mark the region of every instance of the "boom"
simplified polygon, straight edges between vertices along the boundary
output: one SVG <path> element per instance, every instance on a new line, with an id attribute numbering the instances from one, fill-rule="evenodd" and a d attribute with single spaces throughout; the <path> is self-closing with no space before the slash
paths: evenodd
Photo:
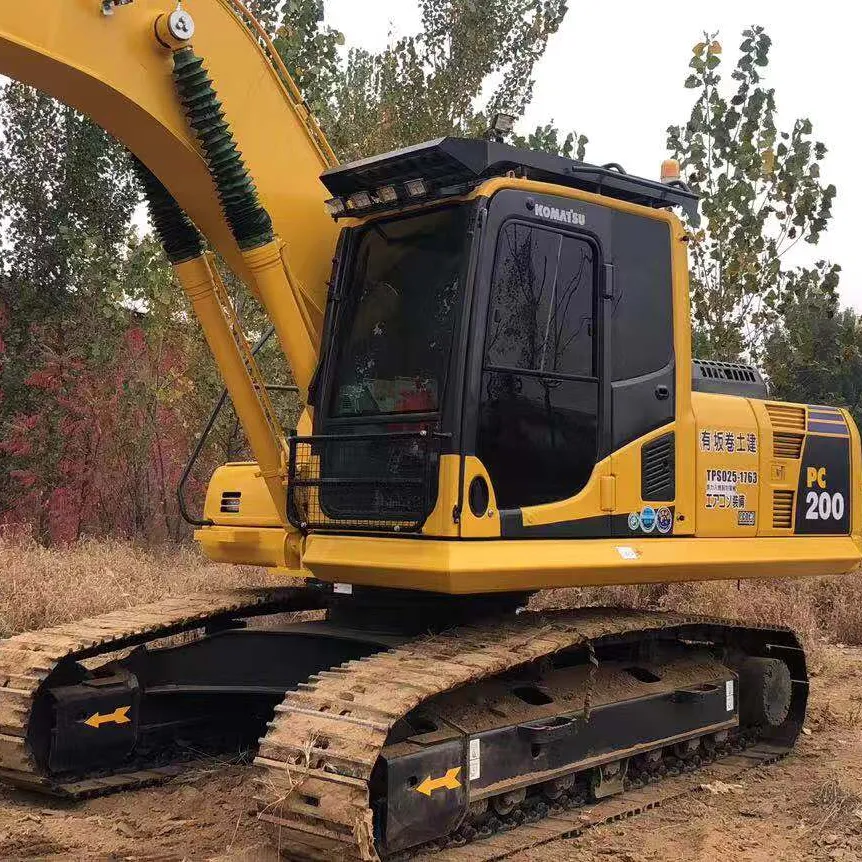
<path id="1" fill-rule="evenodd" d="M 156 17 L 173 11 L 172 0 L 136 0 L 106 17 L 97 0 L 8 0 L 0 5 L 0 73 L 34 86 L 85 113 L 132 151 L 159 179 L 238 276 L 254 289 L 254 277 L 225 221 L 210 174 L 182 110 L 172 79 L 171 53 L 160 46 L 153 35 Z M 196 20 L 195 52 L 204 59 L 259 194 L 290 257 L 290 272 L 304 310 L 319 333 L 325 299 L 325 285 L 337 231 L 321 204 L 325 194 L 317 176 L 335 161 L 331 150 L 269 43 L 238 0 L 191 0 L 185 4 Z"/>

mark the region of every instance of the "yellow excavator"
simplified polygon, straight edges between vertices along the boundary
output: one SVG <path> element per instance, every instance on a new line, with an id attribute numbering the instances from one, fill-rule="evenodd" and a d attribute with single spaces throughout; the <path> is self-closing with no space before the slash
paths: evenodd
<path id="1" fill-rule="evenodd" d="M 691 359 L 687 231 L 675 212 L 697 213 L 697 200 L 669 167 L 663 182 L 507 145 L 493 132 L 484 141 L 447 138 L 340 166 L 264 31 L 236 0 L 4 0 L 0 6 L 0 72 L 32 85 L 88 114 L 132 151 L 159 238 L 203 330 L 253 453 L 253 463 L 226 464 L 213 475 L 195 537 L 211 560 L 269 567 L 285 574 L 284 589 L 191 595 L 0 641 L 0 779 L 22 787 L 75 799 L 155 783 L 180 772 L 190 750 L 255 745 L 259 811 L 284 853 L 299 859 L 366 860 L 442 851 L 446 859 L 489 860 L 657 803 L 668 774 L 773 760 L 791 748 L 802 726 L 808 687 L 804 650 L 790 630 L 669 614 L 603 608 L 537 613 L 524 610 L 532 592 L 557 587 L 838 574 L 852 571 L 862 559 L 860 435 L 845 409 L 774 402 L 756 368 Z M 216 252 L 253 293 L 269 317 L 305 405 L 297 429 L 283 429 L 215 264 Z M 302 622 L 284 623 L 286 611 L 317 611 Z"/>

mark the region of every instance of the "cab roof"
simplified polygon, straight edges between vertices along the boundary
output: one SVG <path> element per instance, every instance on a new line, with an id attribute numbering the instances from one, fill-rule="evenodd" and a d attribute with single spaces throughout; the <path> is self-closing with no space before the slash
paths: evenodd
<path id="1" fill-rule="evenodd" d="M 336 216 L 352 216 L 396 208 L 411 201 L 405 184 L 414 180 L 423 180 L 428 200 L 463 194 L 488 179 L 514 172 L 517 176 L 578 189 L 654 208 L 679 207 L 695 224 L 698 219 L 698 197 L 682 183 L 666 184 L 626 174 L 620 165 L 614 163 L 598 166 L 543 152 L 521 149 L 492 141 L 447 137 L 332 168 L 322 175 L 321 180 L 333 197 L 345 200 L 345 210 Z M 361 191 L 370 195 L 370 206 L 347 205 L 346 201 Z M 398 199 L 384 200 L 375 193 L 385 187 L 393 187 Z"/>

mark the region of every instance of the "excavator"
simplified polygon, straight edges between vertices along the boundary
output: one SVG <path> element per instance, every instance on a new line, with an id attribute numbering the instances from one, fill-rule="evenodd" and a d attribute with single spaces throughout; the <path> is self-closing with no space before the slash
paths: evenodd
<path id="1" fill-rule="evenodd" d="M 253 749 L 257 809 L 283 854 L 305 860 L 374 860 L 436 852 L 451 860 L 490 860 L 653 805 L 685 771 L 768 762 L 790 751 L 803 725 L 808 689 L 805 652 L 795 634 L 780 627 L 619 608 L 531 611 L 530 595 L 550 588 L 828 575 L 851 572 L 862 560 L 860 434 L 844 408 L 776 402 L 755 367 L 692 359 L 687 247 L 698 201 L 668 163 L 662 182 L 504 143 L 505 116 L 483 140 L 444 138 L 341 166 L 267 36 L 238 0 L 4 0 L 0 5 L 0 73 L 36 87 L 88 115 L 131 150 L 157 233 L 206 339 L 252 451 L 250 462 L 224 464 L 211 478 L 194 537 L 210 560 L 269 568 L 285 579 L 282 587 L 178 597 L 0 641 L 0 779 L 18 787 L 75 800 L 159 782 L 179 773 L 193 751 Z M 217 253 L 265 309 L 303 401 L 297 428 L 283 428 L 216 263 Z"/>

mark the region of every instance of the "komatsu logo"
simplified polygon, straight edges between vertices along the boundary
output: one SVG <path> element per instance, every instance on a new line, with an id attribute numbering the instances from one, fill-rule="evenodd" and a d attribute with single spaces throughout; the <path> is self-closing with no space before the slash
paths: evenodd
<path id="1" fill-rule="evenodd" d="M 572 225 L 583 226 L 586 224 L 586 216 L 582 213 L 569 209 L 563 209 L 542 205 L 537 205 L 535 210 L 537 215 L 541 218 Z"/>

